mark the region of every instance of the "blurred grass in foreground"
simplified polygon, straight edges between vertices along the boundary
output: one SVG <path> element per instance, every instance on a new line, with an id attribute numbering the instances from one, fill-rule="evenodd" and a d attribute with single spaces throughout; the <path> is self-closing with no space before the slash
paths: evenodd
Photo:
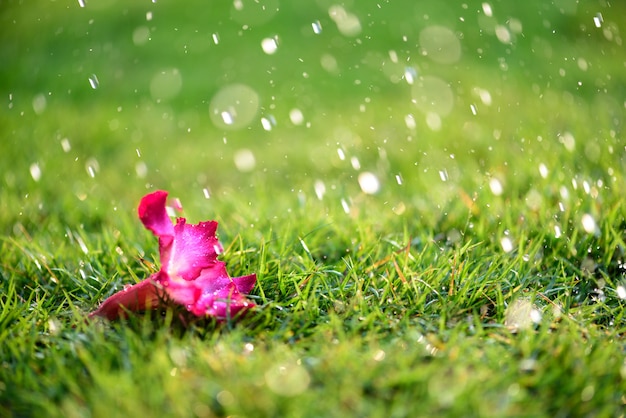
<path id="1" fill-rule="evenodd" d="M 603 2 L 451 3 L 359 3 L 251 1 L 126 3 L 110 2 L 5 2 L 0 13 L 0 88 L 6 104 L 1 108 L 0 248 L 0 415 L 35 416 L 157 415 L 162 416 L 412 416 L 416 415 L 483 416 L 620 416 L 626 402 L 624 228 L 625 151 L 623 134 L 626 75 L 623 45 L 625 6 Z M 141 196 L 158 187 L 180 198 L 191 221 L 217 219 L 230 274 L 259 274 L 253 297 L 260 306 L 257 314 L 234 325 L 198 321 L 184 328 L 175 312 L 151 313 L 124 323 L 85 325 L 82 318 L 105 297 L 150 273 L 147 264 L 157 259 L 155 240 L 142 229 L 134 211 Z"/>

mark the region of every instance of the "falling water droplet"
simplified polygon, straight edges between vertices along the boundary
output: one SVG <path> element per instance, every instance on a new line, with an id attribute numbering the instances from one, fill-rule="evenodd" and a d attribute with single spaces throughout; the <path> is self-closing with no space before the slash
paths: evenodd
<path id="1" fill-rule="evenodd" d="M 403 184 L 403 180 L 401 174 L 397 174 L 395 177 L 396 181 L 398 185 L 402 185 Z"/>
<path id="2" fill-rule="evenodd" d="M 274 54 L 277 50 L 278 46 L 278 43 L 276 37 L 272 37 L 274 38 L 264 38 L 261 43 L 262 48 L 265 53 L 269 55 L 270 55 Z"/>
<path id="3" fill-rule="evenodd" d="M 30 165 L 30 173 L 34 181 L 37 182 L 40 180 L 42 174 L 41 169 L 38 163 L 34 163 Z"/>
<path id="4" fill-rule="evenodd" d="M 83 0 L 78 0 L 78 3 L 81 8 L 84 8 L 85 6 L 85 1 Z"/>
<path id="5" fill-rule="evenodd" d="M 581 220 L 583 228 L 586 232 L 592 234 L 596 232 L 597 230 L 597 226 L 595 221 L 593 217 L 589 214 L 584 214 Z"/>
<path id="6" fill-rule="evenodd" d="M 291 109 L 289 113 L 289 117 L 292 123 L 297 126 L 302 124 L 304 120 L 304 117 L 302 112 L 300 109 L 294 108 L 295 109 Z"/>
<path id="7" fill-rule="evenodd" d="M 239 149 L 235 154 L 234 159 L 235 165 L 239 171 L 244 172 L 248 172 L 252 171 L 255 167 L 256 163 L 255 157 L 251 150 L 247 149 Z"/>
<path id="8" fill-rule="evenodd" d="M 470 107 L 470 109 L 472 113 L 474 116 L 477 115 L 477 109 L 475 105 L 473 104 L 471 104 Z"/>
<path id="9" fill-rule="evenodd" d="M 593 18 L 594 24 L 596 28 L 600 28 L 602 25 L 603 21 L 603 17 L 601 13 L 597 13 Z"/>
<path id="10" fill-rule="evenodd" d="M 500 181 L 496 178 L 491 178 L 489 182 L 489 185 L 490 189 L 495 196 L 499 196 L 502 195 L 503 191 L 503 187 Z"/>
<path id="11" fill-rule="evenodd" d="M 345 199 L 341 199 L 341 204 L 343 209 L 346 214 L 349 214 L 350 212 L 350 208 L 346 200 Z"/>
<path id="12" fill-rule="evenodd" d="M 319 34 L 322 32 L 322 28 L 321 24 L 319 20 L 316 20 L 316 21 L 312 23 L 312 27 L 313 31 L 315 34 Z"/>
<path id="13" fill-rule="evenodd" d="M 616 291 L 619 298 L 623 300 L 626 299 L 626 289 L 623 285 L 619 285 L 618 287 L 617 285 Z"/>
<path id="14" fill-rule="evenodd" d="M 343 150 L 344 149 L 339 148 L 338 147 L 337 152 L 338 155 L 341 161 L 345 160 L 345 154 Z"/>
<path id="15" fill-rule="evenodd" d="M 361 189 L 365 194 L 374 194 L 378 192 L 380 188 L 380 184 L 379 180 L 376 175 L 370 172 L 361 172 L 358 177 L 358 182 Z"/>
<path id="16" fill-rule="evenodd" d="M 439 174 L 441 181 L 445 182 L 448 181 L 448 175 L 447 170 L 444 169 L 439 171 Z"/>
<path id="17" fill-rule="evenodd" d="M 61 140 L 61 146 L 64 152 L 68 153 L 71 149 L 71 145 L 68 138 L 65 138 Z"/>
<path id="18" fill-rule="evenodd" d="M 219 44 L 219 37 L 218 33 L 213 33 L 212 35 L 212 39 L 215 45 Z"/>
<path id="19" fill-rule="evenodd" d="M 316 196 L 321 201 L 326 191 L 325 183 L 321 180 L 316 180 L 314 184 L 314 188 Z"/>
<path id="20" fill-rule="evenodd" d="M 507 238 L 506 236 L 501 239 L 500 243 L 503 249 L 506 253 L 508 253 L 512 251 L 514 247 L 512 240 L 508 237 Z"/>
<path id="21" fill-rule="evenodd" d="M 352 166 L 354 170 L 359 170 L 361 167 L 359 159 L 355 156 L 352 156 L 350 160 Z"/>
<path id="22" fill-rule="evenodd" d="M 97 76 L 94 74 L 92 74 L 89 78 L 89 82 L 92 89 L 97 89 L 99 85 L 99 82 Z"/>

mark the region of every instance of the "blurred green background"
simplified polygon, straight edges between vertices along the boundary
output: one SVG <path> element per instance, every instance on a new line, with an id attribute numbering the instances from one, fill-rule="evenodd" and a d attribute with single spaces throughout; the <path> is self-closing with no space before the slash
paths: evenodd
<path id="1" fill-rule="evenodd" d="M 0 111 L 2 190 L 0 225 L 6 235 L 18 226 L 36 231 L 51 215 L 65 223 L 94 223 L 115 217 L 115 209 L 131 210 L 147 187 L 165 188 L 182 198 L 193 215 L 208 204 L 246 208 L 260 195 L 270 195 L 277 212 L 264 205 L 249 213 L 252 218 L 276 216 L 293 205 L 316 199 L 323 189 L 327 207 L 349 207 L 362 193 L 357 177 L 363 172 L 373 173 L 381 188 L 365 206 L 418 218 L 425 225 L 435 225 L 459 199 L 459 188 L 470 197 L 486 188 L 493 177 L 504 186 L 505 197 L 518 198 L 530 191 L 542 162 L 559 183 L 567 184 L 580 172 L 592 172 L 604 158 L 616 158 L 613 174 L 624 170 L 622 137 L 626 73 L 622 32 L 626 6 L 618 2 L 561 0 L 552 2 L 416 2 L 248 1 L 136 2 L 74 1 L 2 2 L 0 29 L 0 88 L 4 103 Z M 223 122 L 233 111 L 236 115 L 230 126 Z M 601 177 L 612 177 L 602 169 Z"/>

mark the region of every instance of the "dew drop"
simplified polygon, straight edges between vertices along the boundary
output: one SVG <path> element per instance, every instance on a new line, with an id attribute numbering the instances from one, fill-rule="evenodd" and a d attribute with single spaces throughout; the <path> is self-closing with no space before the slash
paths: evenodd
<path id="1" fill-rule="evenodd" d="M 584 214 L 581 220 L 583 228 L 586 232 L 592 234 L 596 232 L 597 230 L 597 226 L 595 221 L 593 217 L 589 214 Z"/>
<path id="2" fill-rule="evenodd" d="M 322 28 L 321 24 L 319 20 L 316 20 L 316 21 L 312 23 L 312 27 L 313 31 L 315 34 L 319 34 L 322 32 Z"/>
<path id="3" fill-rule="evenodd" d="M 513 250 L 514 246 L 512 240 L 508 237 L 503 237 L 500 242 L 501 245 L 503 250 L 507 253 L 511 252 Z"/>

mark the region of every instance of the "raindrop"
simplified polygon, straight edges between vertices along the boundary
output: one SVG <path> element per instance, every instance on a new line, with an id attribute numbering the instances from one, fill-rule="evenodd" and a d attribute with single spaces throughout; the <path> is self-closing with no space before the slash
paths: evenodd
<path id="1" fill-rule="evenodd" d="M 78 3 L 81 8 L 84 8 L 85 6 L 85 1 L 83 0 L 78 0 Z"/>
<path id="2" fill-rule="evenodd" d="M 322 28 L 321 24 L 319 20 L 316 20 L 316 21 L 312 23 L 312 27 L 313 31 L 315 34 L 319 34 L 322 32 Z"/>
<path id="3" fill-rule="evenodd" d="M 151 21 L 153 17 L 153 13 L 150 11 L 149 10 L 146 14 L 146 19 L 147 21 Z"/>
<path id="4" fill-rule="evenodd" d="M 623 300 L 626 299 L 626 288 L 622 285 L 618 285 L 616 289 L 617 294 L 619 298 Z"/>
<path id="5" fill-rule="evenodd" d="M 597 13 L 593 18 L 594 24 L 596 28 L 600 28 L 602 25 L 603 21 L 603 17 L 601 13 Z"/>
<path id="6" fill-rule="evenodd" d="M 447 170 L 444 169 L 439 171 L 439 174 L 441 181 L 445 182 L 448 181 L 448 175 Z"/>
<path id="7" fill-rule="evenodd" d="M 215 45 L 219 44 L 219 37 L 218 33 L 213 33 L 212 35 L 212 39 Z"/>
<path id="8" fill-rule="evenodd" d="M 509 31 L 506 27 L 501 25 L 497 25 L 495 28 L 495 33 L 497 38 L 500 42 L 504 44 L 508 44 L 511 43 L 511 35 Z"/>
<path id="9" fill-rule="evenodd" d="M 61 140 L 61 146 L 64 152 L 68 153 L 71 149 L 71 145 L 68 138 L 65 138 Z"/>
<path id="10" fill-rule="evenodd" d="M 435 62 L 442 64 L 451 64 L 457 62 L 461 56 L 461 44 L 459 40 L 452 30 L 446 27 L 434 25 L 436 26 L 430 26 L 422 30 L 419 35 L 419 40 L 423 54 L 427 56 Z"/>
<path id="11" fill-rule="evenodd" d="M 275 53 L 278 47 L 278 43 L 276 37 L 272 37 L 274 38 L 264 38 L 261 43 L 262 48 L 265 53 L 269 55 L 271 55 Z"/>
<path id="12" fill-rule="evenodd" d="M 148 170 L 147 165 L 142 161 L 136 163 L 135 168 L 136 173 L 139 178 L 145 178 L 147 174 Z"/>
<path id="13" fill-rule="evenodd" d="M 314 184 L 314 188 L 315 192 L 316 195 L 319 200 L 322 200 L 323 196 L 325 195 L 326 189 L 324 182 L 321 180 L 316 180 Z"/>
<path id="14" fill-rule="evenodd" d="M 99 85 L 99 82 L 97 76 L 94 74 L 92 74 L 89 78 L 89 82 L 92 89 L 97 89 Z"/>
<path id="15" fill-rule="evenodd" d="M 160 71 L 152 77 L 150 84 L 150 90 L 152 98 L 157 101 L 168 100 L 178 95 L 182 87 L 182 77 L 180 71 L 176 68 L 169 69 Z"/>
<path id="16" fill-rule="evenodd" d="M 47 105 L 47 101 L 45 95 L 41 94 L 37 94 L 34 98 L 32 102 L 32 106 L 35 113 L 39 115 L 40 114 L 44 112 Z"/>
<path id="17" fill-rule="evenodd" d="M 239 150 L 235 153 L 234 158 L 235 165 L 239 171 L 244 172 L 250 172 L 255 168 L 256 162 L 254 155 L 251 150 L 243 148 Z"/>
<path id="18" fill-rule="evenodd" d="M 401 174 L 397 174 L 395 177 L 396 181 L 398 185 L 402 185 L 403 184 L 403 180 Z"/>
<path id="19" fill-rule="evenodd" d="M 354 170 L 359 170 L 361 167 L 359 159 L 355 156 L 354 156 L 350 158 L 351 166 L 352 166 Z"/>
<path id="20" fill-rule="evenodd" d="M 243 84 L 232 84 L 224 87 L 216 93 L 212 99 L 209 107 L 211 119 L 215 125 L 221 128 L 236 129 L 240 129 L 249 125 L 255 118 L 260 105 L 259 101 L 259 97 L 255 90 L 248 86 Z"/>
<path id="21" fill-rule="evenodd" d="M 433 131 L 438 131 L 441 129 L 442 123 L 439 114 L 433 112 L 429 112 L 426 116 L 426 123 L 429 128 Z"/>
<path id="22" fill-rule="evenodd" d="M 508 237 L 504 236 L 500 241 L 502 248 L 506 253 L 508 253 L 512 251 L 514 247 L 512 240 Z"/>
<path id="23" fill-rule="evenodd" d="M 415 80 L 417 77 L 417 71 L 412 67 L 406 67 L 405 69 L 404 76 L 407 83 L 407 84 L 412 85 L 414 84 Z"/>
<path id="24" fill-rule="evenodd" d="M 539 171 L 542 178 L 547 178 L 549 171 L 546 165 L 542 163 L 539 166 Z"/>
<path id="25" fill-rule="evenodd" d="M 208 188 L 203 188 L 203 194 L 206 199 L 209 199 L 210 197 L 210 192 Z"/>
<path id="26" fill-rule="evenodd" d="M 380 188 L 380 183 L 376 175 L 370 172 L 361 172 L 358 177 L 358 182 L 361 189 L 364 193 L 369 194 L 374 194 L 378 192 Z"/>
<path id="27" fill-rule="evenodd" d="M 38 163 L 34 163 L 30 165 L 30 173 L 34 181 L 38 182 L 40 179 L 42 174 L 41 169 Z"/>
<path id="28" fill-rule="evenodd" d="M 408 129 L 415 129 L 416 127 L 416 122 L 414 116 L 411 114 L 409 114 L 405 116 L 405 125 L 406 125 Z"/>
<path id="29" fill-rule="evenodd" d="M 343 150 L 344 149 L 339 148 L 338 147 L 337 152 L 338 155 L 341 161 L 345 160 L 345 154 Z"/>
<path id="30" fill-rule="evenodd" d="M 562 236 L 562 232 L 561 228 L 557 225 L 555 225 L 554 228 L 555 234 L 555 238 L 560 238 Z"/>
<path id="31" fill-rule="evenodd" d="M 502 195 L 503 191 L 503 187 L 501 182 L 496 178 L 491 178 L 489 182 L 489 186 L 491 191 L 495 196 L 499 196 Z"/>
<path id="32" fill-rule="evenodd" d="M 485 15 L 489 17 L 493 17 L 493 13 L 492 8 L 490 4 L 485 2 L 486 3 L 482 3 L 482 9 Z"/>
<path id="33" fill-rule="evenodd" d="M 470 109 L 473 115 L 476 115 L 477 114 L 477 110 L 475 105 L 474 104 L 470 104 Z"/>
<path id="34" fill-rule="evenodd" d="M 85 168 L 90 177 L 94 178 L 97 172 L 99 172 L 99 165 L 98 161 L 94 158 L 90 158 L 86 161 Z"/>
<path id="35" fill-rule="evenodd" d="M 298 126 L 302 124 L 304 120 L 304 117 L 302 112 L 300 109 L 294 108 L 295 109 L 291 109 L 289 113 L 289 117 L 291 121 L 294 125 Z"/>
<path id="36" fill-rule="evenodd" d="M 338 5 L 334 5 L 330 7 L 328 12 L 331 19 L 335 22 L 340 33 L 346 36 L 352 37 L 358 35 L 361 31 L 361 25 L 359 20 L 357 16 L 353 14 L 347 12 L 342 6 Z"/>
<path id="37" fill-rule="evenodd" d="M 345 199 L 341 199 L 341 204 L 343 209 L 346 214 L 349 214 L 350 212 L 350 208 L 346 200 Z"/>
<path id="38" fill-rule="evenodd" d="M 261 118 L 261 122 L 262 126 L 265 131 L 271 131 L 274 125 L 275 126 L 276 125 L 276 121 L 274 117 L 270 115 L 271 116 Z"/>
<path id="39" fill-rule="evenodd" d="M 144 26 L 140 26 L 135 29 L 132 36 L 133 42 L 136 45 L 144 45 L 150 38 L 150 31 L 148 27 Z"/>
<path id="40" fill-rule="evenodd" d="M 581 220 L 583 228 L 586 232 L 591 234 L 596 232 L 597 230 L 597 226 L 595 221 L 593 217 L 589 214 L 584 214 Z"/>
<path id="41" fill-rule="evenodd" d="M 574 151 L 575 147 L 575 139 L 573 135 L 569 132 L 565 132 L 559 136 L 559 142 L 560 142 L 564 145 L 567 150 L 571 152 Z"/>

